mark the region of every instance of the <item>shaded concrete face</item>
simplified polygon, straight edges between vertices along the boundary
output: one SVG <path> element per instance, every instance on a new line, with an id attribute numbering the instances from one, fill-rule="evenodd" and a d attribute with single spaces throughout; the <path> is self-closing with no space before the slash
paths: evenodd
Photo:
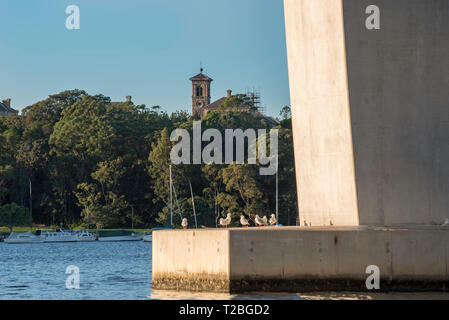
<path id="1" fill-rule="evenodd" d="M 422 224 L 441 223 L 449 214 L 449 0 L 375 0 L 343 0 L 347 61 L 347 68 L 358 202 L 360 224 L 389 225 L 415 223 Z M 381 13 L 381 30 L 367 30 L 365 26 L 365 8 L 371 4 L 377 4 Z"/>
<path id="2" fill-rule="evenodd" d="M 284 0 L 290 84 L 299 206 L 302 225 L 392 225 L 441 223 L 449 212 L 449 97 L 449 0 L 375 0 Z M 373 3 L 380 8 L 381 30 L 366 30 L 365 21 L 368 16 L 364 10 Z"/>

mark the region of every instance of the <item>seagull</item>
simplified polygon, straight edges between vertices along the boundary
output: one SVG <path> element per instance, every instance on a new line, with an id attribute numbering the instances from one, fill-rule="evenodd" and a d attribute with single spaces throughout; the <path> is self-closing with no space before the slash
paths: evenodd
<path id="1" fill-rule="evenodd" d="M 267 225 L 267 219 L 265 215 L 263 219 L 258 216 L 260 215 L 256 215 L 255 220 L 256 224 L 260 227 L 260 226 Z"/>
<path id="2" fill-rule="evenodd" d="M 227 215 L 226 219 L 222 218 L 220 218 L 219 223 L 222 226 L 227 227 L 227 225 L 231 223 L 231 213 L 227 213 Z"/>
<path id="3" fill-rule="evenodd" d="M 183 218 L 181 225 L 182 225 L 183 229 L 187 229 L 188 223 L 188 222 L 187 218 Z"/>
<path id="4" fill-rule="evenodd" d="M 269 222 L 271 226 L 276 225 L 277 221 L 275 215 L 276 214 L 271 214 L 271 216 Z"/>
<path id="5" fill-rule="evenodd" d="M 240 218 L 240 222 L 243 228 L 244 227 L 248 227 L 249 223 L 247 219 L 245 218 L 243 214 L 242 214 Z"/>

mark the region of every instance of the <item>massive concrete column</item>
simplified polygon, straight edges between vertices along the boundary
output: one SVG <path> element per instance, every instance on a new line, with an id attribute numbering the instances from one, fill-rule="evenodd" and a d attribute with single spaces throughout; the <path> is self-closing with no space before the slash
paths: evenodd
<path id="1" fill-rule="evenodd" d="M 286 31 L 299 205 L 301 223 L 314 226 L 323 225 L 381 225 L 438 224 L 449 214 L 449 0 L 285 0 Z M 366 9 L 370 5 L 376 5 L 380 10 L 380 29 L 368 30 L 365 25 Z"/>
<path id="2" fill-rule="evenodd" d="M 336 0 L 285 0 L 285 11 L 287 46 L 293 125 L 295 156 L 300 218 L 302 225 L 316 226 L 329 225 L 358 225 L 359 221 L 358 216 L 348 95 L 343 13 L 342 1 Z"/>

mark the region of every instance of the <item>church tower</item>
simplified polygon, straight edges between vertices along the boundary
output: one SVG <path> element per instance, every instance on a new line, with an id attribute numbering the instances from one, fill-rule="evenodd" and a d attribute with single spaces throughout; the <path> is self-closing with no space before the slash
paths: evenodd
<path id="1" fill-rule="evenodd" d="M 202 108 L 210 104 L 211 97 L 210 94 L 210 87 L 213 80 L 204 74 L 202 67 L 199 74 L 189 79 L 192 83 L 192 115 L 198 113 L 201 115 Z"/>

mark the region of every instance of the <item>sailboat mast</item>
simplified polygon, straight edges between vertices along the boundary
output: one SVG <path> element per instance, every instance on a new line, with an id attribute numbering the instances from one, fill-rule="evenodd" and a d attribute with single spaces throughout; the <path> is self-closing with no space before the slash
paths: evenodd
<path id="1" fill-rule="evenodd" d="M 29 203 L 30 219 L 30 229 L 32 229 L 32 187 L 31 178 L 29 178 L 29 188 L 30 194 Z"/>
<path id="2" fill-rule="evenodd" d="M 87 220 L 86 218 L 87 222 L 87 231 L 89 231 L 89 218 L 90 214 L 89 211 L 89 207 L 86 208 L 87 214 Z"/>
<path id="3" fill-rule="evenodd" d="M 279 223 L 278 210 L 278 156 L 276 156 L 276 225 L 280 224 Z"/>
<path id="4" fill-rule="evenodd" d="M 179 205 L 178 199 L 177 196 L 176 190 L 173 185 L 173 188 L 174 198 L 177 205 L 179 212 L 181 222 L 183 219 L 182 215 L 182 211 Z"/>
<path id="5" fill-rule="evenodd" d="M 172 177 L 171 164 L 169 167 L 170 186 L 170 226 L 173 226 L 173 209 L 172 192 Z"/>
<path id="6" fill-rule="evenodd" d="M 194 200 L 192 186 L 190 180 L 189 181 L 190 189 L 191 193 L 192 203 L 194 216 L 195 222 L 195 228 L 197 228 L 197 222 L 196 213 Z"/>
<path id="7" fill-rule="evenodd" d="M 132 229 L 134 229 L 134 209 L 132 205 Z"/>

